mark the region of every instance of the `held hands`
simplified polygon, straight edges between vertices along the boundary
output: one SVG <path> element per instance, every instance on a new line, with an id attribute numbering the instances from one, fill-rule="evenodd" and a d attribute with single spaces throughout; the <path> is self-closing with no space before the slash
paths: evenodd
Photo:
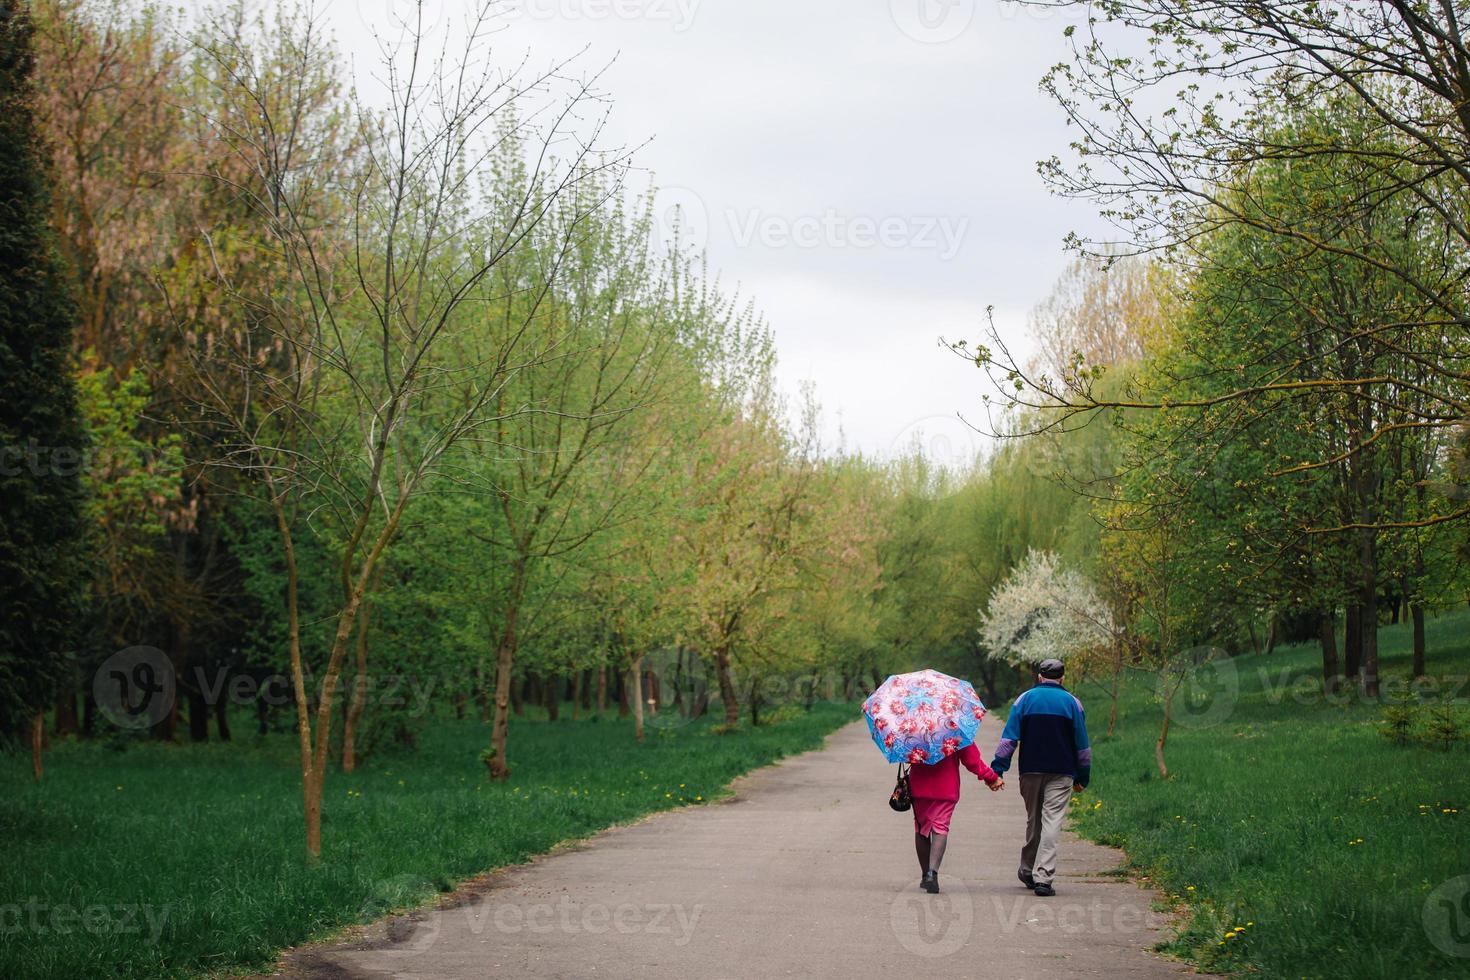
<path id="1" fill-rule="evenodd" d="M 1074 782 L 1073 792 L 1077 794 L 1084 792 L 1085 788 L 1082 784 Z"/>
<path id="2" fill-rule="evenodd" d="M 998 792 L 1004 789 L 1005 783 L 1003 778 L 998 776 L 995 780 L 987 785 L 992 792 Z"/>

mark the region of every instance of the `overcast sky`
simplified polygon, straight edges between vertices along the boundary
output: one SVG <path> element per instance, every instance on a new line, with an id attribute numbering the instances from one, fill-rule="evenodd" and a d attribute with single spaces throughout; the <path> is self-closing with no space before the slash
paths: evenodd
<path id="1" fill-rule="evenodd" d="M 971 453 L 981 440 L 955 419 L 978 411 L 980 373 L 940 348 L 936 338 L 976 338 L 988 305 L 1009 337 L 1022 338 L 1027 310 L 1044 297 L 1068 260 L 1061 243 L 1066 232 L 1098 226 L 1087 204 L 1051 197 L 1034 169 L 1037 160 L 1064 149 L 1069 135 L 1058 110 L 1036 87 L 1044 71 L 1067 54 L 1061 32 L 1073 13 L 1040 11 L 994 0 L 505 0 L 504 27 L 494 39 L 499 56 L 542 64 L 590 48 L 583 61 L 589 72 L 611 61 L 601 86 L 614 102 L 608 142 L 642 146 L 635 160 L 659 185 L 661 214 L 678 205 L 689 228 L 707 247 L 711 268 L 757 302 L 775 333 L 784 388 L 814 381 L 833 442 L 840 423 L 850 446 L 886 454 L 921 431 L 928 451 L 942 459 Z M 369 24 L 384 24 L 407 0 L 330 0 L 328 10 L 341 44 L 362 68 L 377 58 Z M 430 0 L 434 17 L 444 23 L 460 17 L 473 0 Z"/>

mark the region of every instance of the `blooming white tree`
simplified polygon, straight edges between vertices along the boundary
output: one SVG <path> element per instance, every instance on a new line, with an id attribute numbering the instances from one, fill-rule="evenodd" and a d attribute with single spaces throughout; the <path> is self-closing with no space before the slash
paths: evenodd
<path id="1" fill-rule="evenodd" d="M 1063 567 L 1055 553 L 1033 549 L 996 589 L 982 615 L 979 633 L 989 657 L 1007 662 L 1033 664 L 1052 657 L 1062 659 L 1093 651 L 1108 644 L 1117 634 L 1112 614 L 1093 583 L 1079 572 Z"/>

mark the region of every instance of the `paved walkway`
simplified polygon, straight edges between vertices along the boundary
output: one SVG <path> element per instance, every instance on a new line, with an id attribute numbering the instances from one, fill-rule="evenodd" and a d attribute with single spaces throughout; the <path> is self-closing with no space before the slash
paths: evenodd
<path id="1" fill-rule="evenodd" d="M 1120 854 L 1068 836 L 1062 849 L 1055 898 L 1038 899 L 1019 885 L 1014 873 L 1025 814 L 1015 783 L 993 795 L 967 773 L 941 876 L 941 895 L 920 892 L 910 817 L 889 811 L 885 798 L 893 777 L 859 722 L 835 733 L 825 747 L 741 778 L 734 801 L 660 814 L 632 826 L 611 830 L 582 845 L 488 877 L 453 906 L 380 924 L 373 939 L 296 951 L 284 961 L 287 976 L 419 980 L 451 978 L 867 978 L 913 974 L 989 978 L 1167 978 L 1187 971 L 1146 951 L 1162 934 L 1163 919 L 1150 908 L 1153 895 L 1105 872 L 1117 866 Z M 999 728 L 990 724 L 981 739 L 982 752 L 991 750 Z"/>

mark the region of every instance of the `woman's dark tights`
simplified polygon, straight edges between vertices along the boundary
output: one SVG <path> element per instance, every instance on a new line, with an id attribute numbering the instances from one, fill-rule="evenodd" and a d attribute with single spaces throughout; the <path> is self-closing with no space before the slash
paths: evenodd
<path id="1" fill-rule="evenodd" d="M 916 853 L 921 867 L 921 871 L 938 870 L 941 864 L 947 842 L 947 834 L 933 833 L 927 836 L 915 833 Z"/>

